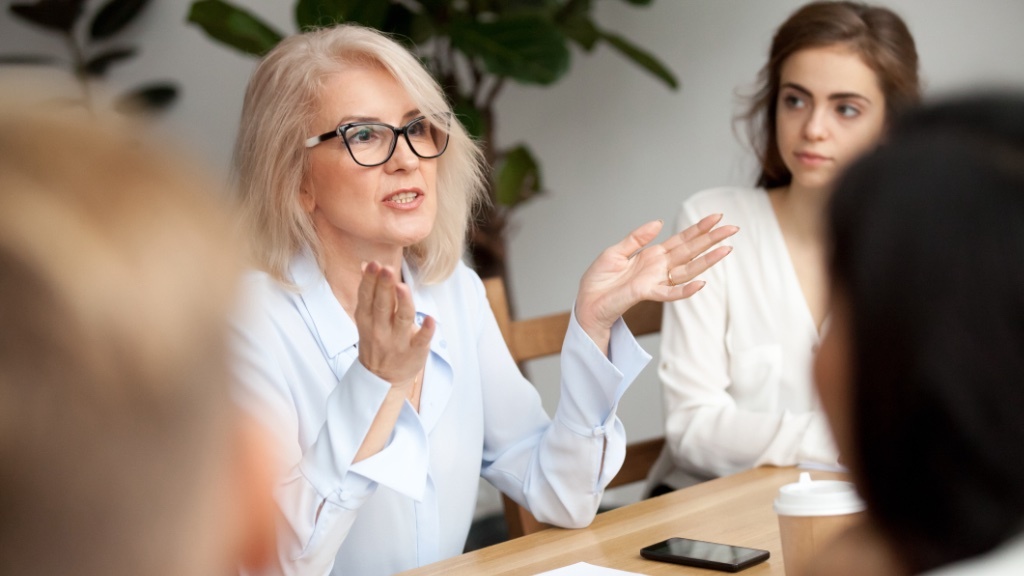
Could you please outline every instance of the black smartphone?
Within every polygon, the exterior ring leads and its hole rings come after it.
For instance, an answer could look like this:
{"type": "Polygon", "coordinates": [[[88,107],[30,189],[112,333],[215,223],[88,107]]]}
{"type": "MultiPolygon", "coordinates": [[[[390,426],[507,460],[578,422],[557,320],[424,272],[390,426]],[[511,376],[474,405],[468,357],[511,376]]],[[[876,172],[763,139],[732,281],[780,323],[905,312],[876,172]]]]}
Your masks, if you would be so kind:
{"type": "Polygon", "coordinates": [[[770,555],[769,551],[731,545],[674,537],[641,549],[641,556],[648,559],[728,572],[736,572],[767,560],[770,555]]]}

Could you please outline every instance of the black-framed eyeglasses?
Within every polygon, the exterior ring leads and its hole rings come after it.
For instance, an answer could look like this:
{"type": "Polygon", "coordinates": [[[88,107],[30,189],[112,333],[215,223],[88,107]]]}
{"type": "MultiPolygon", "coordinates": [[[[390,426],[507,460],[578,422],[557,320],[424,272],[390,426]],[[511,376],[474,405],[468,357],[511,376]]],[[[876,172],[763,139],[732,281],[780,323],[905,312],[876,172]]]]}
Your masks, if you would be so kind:
{"type": "Polygon", "coordinates": [[[425,116],[419,116],[399,128],[384,123],[370,122],[357,122],[340,125],[333,131],[309,138],[305,142],[305,148],[311,148],[336,137],[340,137],[353,160],[358,164],[365,167],[372,167],[386,163],[392,156],[396,148],[399,135],[403,136],[410,148],[416,156],[426,159],[436,158],[443,154],[448,144],[449,118],[440,118],[441,125],[425,116]]]}

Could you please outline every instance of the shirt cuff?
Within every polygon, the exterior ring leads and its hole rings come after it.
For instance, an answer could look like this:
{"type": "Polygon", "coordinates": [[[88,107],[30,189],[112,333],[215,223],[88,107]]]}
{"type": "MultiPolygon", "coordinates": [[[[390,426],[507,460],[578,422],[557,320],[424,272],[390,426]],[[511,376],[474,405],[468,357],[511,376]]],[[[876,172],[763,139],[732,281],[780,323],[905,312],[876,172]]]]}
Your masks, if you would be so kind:
{"type": "Polygon", "coordinates": [[[417,415],[407,401],[403,406],[390,441],[383,450],[351,466],[349,476],[356,473],[360,476],[396,491],[418,502],[422,502],[426,489],[428,470],[428,443],[426,434],[417,415]]]}
{"type": "Polygon", "coordinates": [[[427,471],[428,470],[426,435],[416,433],[422,430],[414,415],[407,414],[413,411],[410,405],[406,404],[401,411],[398,422],[389,442],[381,451],[359,462],[352,464],[341,483],[341,487],[327,499],[345,508],[356,509],[375,491],[378,485],[383,485],[418,502],[422,502],[426,488],[427,471]]]}
{"type": "Polygon", "coordinates": [[[562,378],[561,397],[555,417],[578,433],[588,435],[592,433],[593,426],[610,424],[619,400],[637,376],[652,358],[637,342],[621,318],[617,319],[610,330],[609,353],[607,357],[580,326],[576,318],[574,304],[561,356],[562,378]]]}
{"type": "Polygon", "coordinates": [[[372,481],[386,486],[417,500],[422,498],[425,489],[427,473],[427,438],[418,417],[407,402],[403,407],[389,442],[382,451],[358,463],[352,462],[391,386],[355,361],[328,400],[325,424],[317,439],[300,464],[302,473],[320,494],[327,498],[338,496],[338,504],[350,509],[351,504],[341,504],[340,492],[364,496],[373,490],[372,481]],[[352,473],[358,474],[362,479],[348,478],[352,473]]]}

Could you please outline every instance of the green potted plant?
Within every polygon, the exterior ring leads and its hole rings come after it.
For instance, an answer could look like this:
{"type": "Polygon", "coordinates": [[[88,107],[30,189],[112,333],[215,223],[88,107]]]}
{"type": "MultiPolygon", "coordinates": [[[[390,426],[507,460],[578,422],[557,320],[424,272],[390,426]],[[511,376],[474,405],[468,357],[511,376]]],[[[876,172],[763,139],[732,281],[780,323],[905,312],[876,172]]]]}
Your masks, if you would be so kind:
{"type": "MultiPolygon", "coordinates": [[[[495,148],[495,103],[508,81],[549,86],[569,72],[572,43],[589,52],[603,42],[674,90],[679,85],[673,74],[651,54],[621,36],[599,26],[591,17],[593,0],[298,0],[293,13],[298,30],[344,22],[355,22],[394,34],[414,51],[443,87],[460,120],[481,143],[492,168],[489,191],[492,203],[483,210],[469,243],[474,267],[482,277],[506,275],[505,228],[508,211],[543,191],[541,166],[525,142],[503,149],[495,148]]],[[[196,0],[192,5],[188,19],[216,40],[257,57],[271,49],[283,35],[255,15],[224,0],[196,0]]],[[[620,0],[636,6],[649,5],[652,0],[620,0]]]]}
{"type": "MultiPolygon", "coordinates": [[[[92,14],[90,19],[85,18],[85,0],[40,0],[30,3],[11,3],[8,11],[17,19],[34,25],[59,37],[69,53],[68,60],[62,60],[48,54],[12,54],[0,55],[0,64],[44,65],[67,66],[77,81],[82,97],[75,101],[91,108],[95,105],[91,85],[93,81],[103,79],[113,65],[124,62],[137,54],[138,48],[118,41],[116,36],[137,18],[150,0],[110,0],[92,14]]],[[[113,106],[120,111],[153,112],[163,110],[174,102],[179,91],[172,82],[159,81],[137,87],[119,96],[113,106]]]]}

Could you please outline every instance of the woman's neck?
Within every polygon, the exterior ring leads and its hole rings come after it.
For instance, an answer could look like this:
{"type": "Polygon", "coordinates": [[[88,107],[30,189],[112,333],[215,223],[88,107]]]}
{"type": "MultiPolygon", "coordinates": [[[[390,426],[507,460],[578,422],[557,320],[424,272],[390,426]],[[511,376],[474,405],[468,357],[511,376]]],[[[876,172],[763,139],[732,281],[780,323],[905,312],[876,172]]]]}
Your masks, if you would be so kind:
{"type": "Polygon", "coordinates": [[[322,243],[322,257],[325,277],[335,296],[350,317],[354,317],[355,309],[358,302],[358,291],[362,276],[362,270],[366,263],[374,261],[391,268],[400,275],[403,255],[402,248],[374,249],[367,247],[349,247],[341,248],[322,243]]]}
{"type": "Polygon", "coordinates": [[[780,225],[789,237],[801,242],[822,242],[824,238],[825,212],[830,194],[828,190],[802,188],[794,183],[786,187],[772,190],[770,196],[775,213],[780,225]]]}

